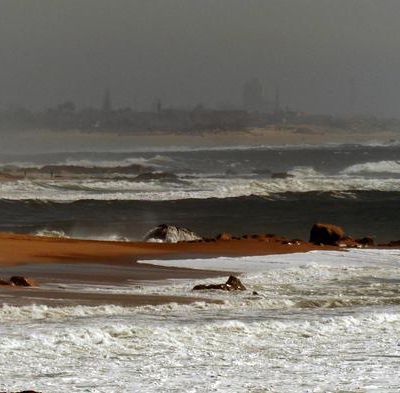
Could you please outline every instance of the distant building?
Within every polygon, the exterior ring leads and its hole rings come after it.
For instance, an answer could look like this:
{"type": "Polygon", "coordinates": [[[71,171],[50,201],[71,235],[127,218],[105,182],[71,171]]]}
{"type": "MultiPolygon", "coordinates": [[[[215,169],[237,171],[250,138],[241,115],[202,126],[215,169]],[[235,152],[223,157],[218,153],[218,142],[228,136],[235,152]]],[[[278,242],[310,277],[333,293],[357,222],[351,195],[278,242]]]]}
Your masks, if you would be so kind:
{"type": "Polygon", "coordinates": [[[112,111],[112,109],[111,96],[110,91],[108,87],[105,91],[103,98],[102,105],[102,111],[106,113],[108,113],[112,111]]]}
{"type": "Polygon", "coordinates": [[[280,91],[278,86],[275,91],[274,109],[274,113],[277,114],[281,112],[280,94],[280,91]]]}
{"type": "Polygon", "coordinates": [[[261,83],[258,78],[252,78],[244,84],[242,93],[243,107],[246,111],[253,112],[266,112],[266,104],[264,96],[263,87],[261,83]]]}

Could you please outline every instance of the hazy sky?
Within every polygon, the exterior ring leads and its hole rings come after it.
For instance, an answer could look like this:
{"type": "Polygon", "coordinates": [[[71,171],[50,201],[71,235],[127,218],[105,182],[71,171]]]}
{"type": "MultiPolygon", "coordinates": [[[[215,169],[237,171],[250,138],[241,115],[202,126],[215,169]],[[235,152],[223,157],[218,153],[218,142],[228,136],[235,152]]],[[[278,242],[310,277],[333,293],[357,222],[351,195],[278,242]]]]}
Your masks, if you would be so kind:
{"type": "Polygon", "coordinates": [[[267,97],[273,97],[276,85],[280,87],[283,102],[294,108],[314,112],[355,112],[400,117],[400,0],[98,0],[0,0],[0,105],[21,104],[36,109],[54,105],[64,100],[73,100],[80,106],[92,105],[99,106],[105,87],[110,87],[114,105],[148,108],[158,96],[167,104],[189,106],[200,102],[211,106],[222,102],[240,104],[243,82],[257,76],[264,85],[267,97]]]}

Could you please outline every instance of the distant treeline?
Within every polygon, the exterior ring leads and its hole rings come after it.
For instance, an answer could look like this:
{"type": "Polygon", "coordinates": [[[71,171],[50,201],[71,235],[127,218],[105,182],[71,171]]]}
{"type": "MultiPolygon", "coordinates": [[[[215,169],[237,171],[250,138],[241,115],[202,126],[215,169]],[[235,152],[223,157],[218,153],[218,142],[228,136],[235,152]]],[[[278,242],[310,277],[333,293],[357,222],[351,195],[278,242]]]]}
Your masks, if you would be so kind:
{"type": "Polygon", "coordinates": [[[85,132],[103,132],[130,133],[152,131],[194,132],[208,131],[241,130],[277,125],[282,128],[295,126],[297,131],[306,133],[313,131],[301,125],[306,124],[326,128],[333,128],[364,131],[371,129],[375,130],[400,129],[400,120],[394,119],[379,119],[374,117],[356,116],[346,116],[314,115],[286,110],[275,113],[251,112],[240,110],[219,110],[197,107],[191,110],[175,109],[162,109],[151,112],[140,112],[127,108],[111,110],[88,108],[77,110],[73,102],[66,102],[53,108],[38,112],[33,112],[23,108],[14,108],[0,111],[0,130],[4,131],[45,130],[59,131],[74,130],[85,132]]]}

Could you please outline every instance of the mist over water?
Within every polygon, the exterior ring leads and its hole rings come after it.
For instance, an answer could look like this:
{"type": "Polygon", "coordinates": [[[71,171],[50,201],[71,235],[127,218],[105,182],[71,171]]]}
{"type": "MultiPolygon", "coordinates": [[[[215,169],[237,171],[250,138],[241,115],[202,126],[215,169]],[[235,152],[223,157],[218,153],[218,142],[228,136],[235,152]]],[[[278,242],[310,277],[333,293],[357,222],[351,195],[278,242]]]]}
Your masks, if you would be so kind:
{"type": "Polygon", "coordinates": [[[395,0],[367,0],[324,2],[317,0],[295,0],[273,1],[256,0],[186,1],[168,0],[151,2],[116,0],[111,4],[106,0],[88,0],[78,3],[62,0],[43,0],[33,3],[16,0],[2,0],[0,7],[0,46],[2,53],[0,107],[21,106],[37,109],[72,100],[80,107],[100,106],[105,88],[110,88],[114,105],[123,108],[127,106],[142,110],[149,109],[157,98],[171,107],[192,107],[200,103],[212,107],[216,105],[240,106],[243,84],[255,76],[263,83],[265,100],[273,102],[276,86],[280,87],[282,104],[301,111],[316,113],[357,113],[399,117],[399,94],[396,82],[399,59],[397,36],[399,5],[395,0]]]}

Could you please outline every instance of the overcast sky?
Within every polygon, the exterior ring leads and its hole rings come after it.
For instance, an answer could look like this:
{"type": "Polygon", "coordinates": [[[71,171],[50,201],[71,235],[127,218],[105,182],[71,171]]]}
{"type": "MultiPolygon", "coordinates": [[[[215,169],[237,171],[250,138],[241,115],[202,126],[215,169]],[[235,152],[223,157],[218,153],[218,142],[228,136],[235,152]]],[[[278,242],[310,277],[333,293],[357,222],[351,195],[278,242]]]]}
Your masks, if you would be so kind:
{"type": "Polygon", "coordinates": [[[323,113],[351,112],[400,117],[400,0],[89,0],[0,0],[0,106],[20,104],[35,109],[51,106],[66,100],[74,100],[78,106],[100,105],[105,87],[110,88],[114,106],[130,106],[141,109],[150,107],[155,98],[160,97],[165,104],[187,106],[199,103],[212,106],[218,103],[240,104],[243,82],[257,76],[264,86],[266,96],[272,99],[276,86],[280,87],[282,102],[296,109],[323,113]]]}

